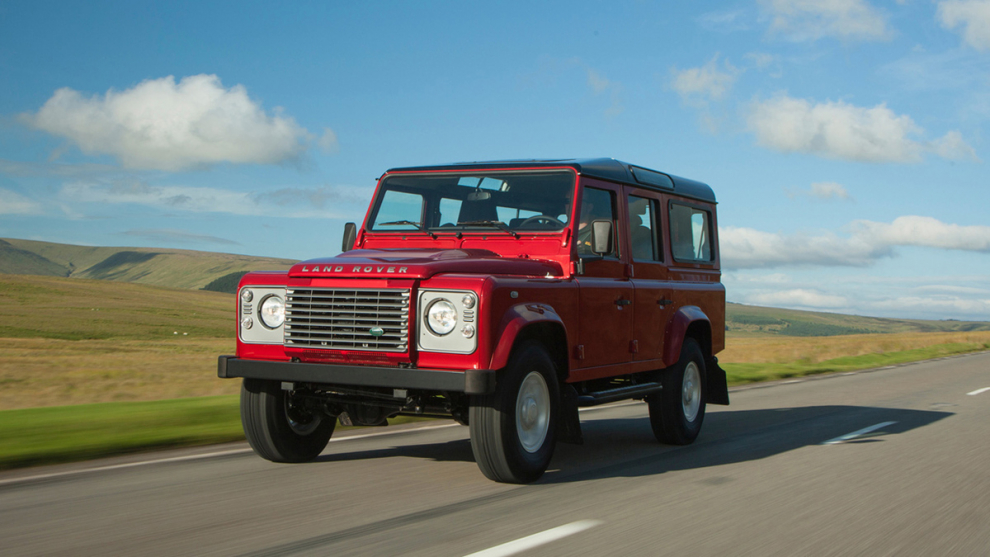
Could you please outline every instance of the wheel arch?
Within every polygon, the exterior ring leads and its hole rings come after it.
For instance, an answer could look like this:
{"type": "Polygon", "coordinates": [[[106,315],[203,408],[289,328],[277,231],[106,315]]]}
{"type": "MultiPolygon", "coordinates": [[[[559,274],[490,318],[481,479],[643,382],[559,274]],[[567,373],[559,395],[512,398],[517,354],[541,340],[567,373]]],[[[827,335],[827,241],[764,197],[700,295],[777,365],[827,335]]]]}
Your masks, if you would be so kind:
{"type": "Polygon", "coordinates": [[[729,404],[726,373],[719,367],[713,352],[712,324],[708,316],[698,306],[684,306],[677,311],[666,330],[663,357],[664,364],[668,367],[674,365],[679,361],[682,347],[685,340],[689,338],[694,339],[699,345],[705,359],[707,392],[708,403],[725,405],[729,404]]]}
{"type": "Polygon", "coordinates": [[[504,368],[508,363],[514,349],[523,343],[531,340],[539,342],[543,345],[554,364],[558,378],[563,383],[568,378],[569,368],[567,333],[563,321],[553,308],[545,304],[530,304],[513,305],[505,314],[496,332],[497,343],[489,367],[496,370],[504,368]]]}

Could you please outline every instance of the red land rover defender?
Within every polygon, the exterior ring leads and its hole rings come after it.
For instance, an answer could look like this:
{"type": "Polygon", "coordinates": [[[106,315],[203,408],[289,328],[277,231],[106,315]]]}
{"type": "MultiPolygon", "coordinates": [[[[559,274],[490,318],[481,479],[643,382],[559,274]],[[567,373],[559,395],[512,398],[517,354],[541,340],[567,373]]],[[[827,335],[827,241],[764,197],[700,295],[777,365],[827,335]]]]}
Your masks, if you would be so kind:
{"type": "Polygon", "coordinates": [[[242,378],[241,414],[246,437],[258,455],[278,463],[314,460],[326,446],[337,422],[380,426],[396,415],[450,417],[470,427],[472,451],[482,472],[493,481],[521,483],[534,481],[545,472],[557,442],[582,443],[578,408],[627,399],[646,399],[654,435],[663,443],[689,444],[699,435],[707,403],[728,404],[726,378],[714,355],[724,348],[725,293],[720,278],[715,195],[708,185],[609,159],[474,163],[391,169],[382,176],[362,228],[346,224],[342,255],[298,263],[287,272],[249,272],[238,288],[237,355],[219,357],[218,376],[242,378]]]}

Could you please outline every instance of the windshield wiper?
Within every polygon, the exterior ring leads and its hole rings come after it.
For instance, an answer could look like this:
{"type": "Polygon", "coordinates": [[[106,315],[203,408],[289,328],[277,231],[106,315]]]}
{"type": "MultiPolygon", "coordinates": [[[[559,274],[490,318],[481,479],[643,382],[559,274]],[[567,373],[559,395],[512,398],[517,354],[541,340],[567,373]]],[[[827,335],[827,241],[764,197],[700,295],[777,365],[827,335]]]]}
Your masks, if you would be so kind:
{"type": "Polygon", "coordinates": [[[519,237],[517,233],[511,229],[504,223],[500,221],[486,220],[481,220],[477,221],[458,222],[457,226],[486,226],[493,227],[510,234],[515,238],[519,237]]]}
{"type": "Polygon", "coordinates": [[[397,220],[399,221],[394,221],[382,223],[378,223],[378,226],[399,225],[409,225],[416,226],[420,230],[424,230],[422,223],[418,222],[415,222],[407,220],[397,220]]]}

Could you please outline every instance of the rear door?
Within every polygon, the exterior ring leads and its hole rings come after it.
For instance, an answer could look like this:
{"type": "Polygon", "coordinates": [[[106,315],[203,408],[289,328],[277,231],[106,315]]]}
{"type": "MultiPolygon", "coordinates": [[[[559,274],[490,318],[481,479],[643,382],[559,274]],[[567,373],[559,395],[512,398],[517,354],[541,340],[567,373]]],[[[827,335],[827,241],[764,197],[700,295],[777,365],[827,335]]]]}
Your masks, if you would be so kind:
{"type": "Polygon", "coordinates": [[[661,359],[665,330],[673,312],[673,291],[665,258],[663,238],[663,199],[661,193],[627,186],[624,190],[628,219],[629,252],[634,290],[632,345],[633,349],[632,359],[636,361],[661,359]]]}

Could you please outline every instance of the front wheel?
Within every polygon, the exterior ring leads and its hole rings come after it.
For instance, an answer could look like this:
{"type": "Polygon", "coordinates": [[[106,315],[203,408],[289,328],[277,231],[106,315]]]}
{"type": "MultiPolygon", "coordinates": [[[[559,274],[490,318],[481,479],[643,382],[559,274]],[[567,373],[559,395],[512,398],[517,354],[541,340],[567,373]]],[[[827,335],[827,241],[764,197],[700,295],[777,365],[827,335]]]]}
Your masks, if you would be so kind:
{"type": "Polygon", "coordinates": [[[336,425],[336,420],[315,409],[307,407],[304,400],[290,392],[281,390],[279,382],[248,379],[243,380],[241,392],[240,407],[242,423],[248,443],[258,455],[270,461],[292,463],[307,462],[316,458],[327,445],[336,425]]]}
{"type": "Polygon", "coordinates": [[[661,379],[662,390],[648,398],[650,421],[655,436],[662,443],[677,445],[687,445],[693,442],[700,432],[705,413],[706,401],[706,375],[705,360],[698,344],[694,339],[688,338],[683,342],[680,358],[677,364],[671,368],[663,371],[661,379]]]}
{"type": "Polygon", "coordinates": [[[527,343],[517,348],[506,369],[499,375],[495,394],[474,397],[469,412],[472,451],[481,471],[491,480],[508,483],[529,483],[540,478],[549,465],[556,444],[556,422],[559,411],[559,391],[554,364],[542,346],[537,343],[527,343]]]}

